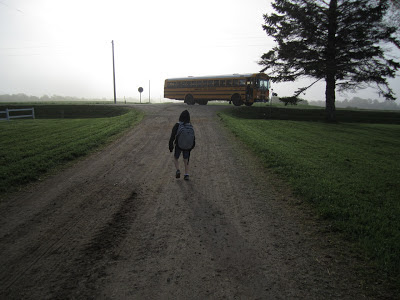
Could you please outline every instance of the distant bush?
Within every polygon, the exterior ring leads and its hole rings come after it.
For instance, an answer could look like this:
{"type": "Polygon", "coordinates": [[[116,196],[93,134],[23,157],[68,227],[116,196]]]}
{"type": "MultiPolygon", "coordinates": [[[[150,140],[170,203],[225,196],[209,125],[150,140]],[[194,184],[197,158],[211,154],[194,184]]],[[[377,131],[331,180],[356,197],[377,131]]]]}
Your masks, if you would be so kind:
{"type": "MultiPolygon", "coordinates": [[[[344,101],[336,101],[335,104],[337,108],[357,108],[362,109],[385,110],[400,110],[400,105],[398,105],[395,101],[387,100],[381,102],[375,99],[376,100],[368,99],[364,99],[357,97],[355,97],[350,100],[345,99],[344,101]]],[[[313,105],[325,107],[325,101],[311,101],[310,104],[313,105]]]]}
{"type": "Polygon", "coordinates": [[[297,105],[299,102],[303,101],[303,100],[297,97],[291,96],[293,97],[282,97],[278,99],[285,104],[286,107],[289,104],[293,105],[297,105]]]}

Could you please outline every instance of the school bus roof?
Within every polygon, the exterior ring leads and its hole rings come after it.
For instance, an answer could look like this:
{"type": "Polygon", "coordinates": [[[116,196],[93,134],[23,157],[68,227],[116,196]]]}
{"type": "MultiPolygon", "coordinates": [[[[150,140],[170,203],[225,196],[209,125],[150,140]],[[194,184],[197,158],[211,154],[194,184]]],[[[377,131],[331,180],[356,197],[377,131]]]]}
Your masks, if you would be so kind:
{"type": "Polygon", "coordinates": [[[236,74],[222,75],[202,76],[195,76],[197,77],[192,76],[179,78],[169,78],[165,80],[169,80],[174,81],[176,80],[180,80],[178,81],[185,80],[208,80],[225,79],[244,78],[253,77],[257,75],[267,76],[266,74],[262,73],[250,73],[246,74],[236,74]]]}

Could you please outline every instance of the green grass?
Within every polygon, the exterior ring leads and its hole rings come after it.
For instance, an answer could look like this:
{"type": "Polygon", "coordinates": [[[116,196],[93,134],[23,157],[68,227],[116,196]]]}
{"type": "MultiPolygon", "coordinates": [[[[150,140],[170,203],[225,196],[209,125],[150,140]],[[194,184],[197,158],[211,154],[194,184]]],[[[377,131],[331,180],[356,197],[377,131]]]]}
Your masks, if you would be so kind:
{"type": "MultiPolygon", "coordinates": [[[[370,118],[376,124],[364,123],[348,123],[330,124],[322,122],[312,122],[285,120],[267,120],[262,117],[264,112],[246,108],[228,110],[220,115],[224,123],[261,158],[266,167],[272,170],[289,183],[297,195],[311,203],[320,217],[329,221],[335,231],[343,233],[345,237],[361,249],[367,260],[371,260],[388,275],[399,278],[400,272],[400,128],[397,121],[400,115],[375,113],[367,112],[367,116],[360,116],[359,112],[343,111],[338,113],[342,115],[358,115],[351,121],[356,122],[370,118]],[[396,125],[377,124],[379,119],[384,123],[395,121],[396,125]]],[[[282,107],[278,114],[301,120],[310,119],[310,112],[298,110],[284,112],[282,107]]]]}
{"type": "Polygon", "coordinates": [[[0,194],[13,191],[29,183],[37,180],[55,169],[91,152],[106,144],[126,129],[132,126],[141,120],[143,114],[134,110],[122,109],[118,107],[102,106],[76,106],[72,105],[66,106],[39,106],[35,107],[38,119],[23,119],[0,122],[0,138],[1,142],[0,153],[0,194]],[[63,116],[70,118],[59,119],[55,118],[61,110],[65,112],[63,116]],[[73,120],[73,114],[79,118],[73,120]],[[55,119],[41,119],[45,117],[55,119]]]}

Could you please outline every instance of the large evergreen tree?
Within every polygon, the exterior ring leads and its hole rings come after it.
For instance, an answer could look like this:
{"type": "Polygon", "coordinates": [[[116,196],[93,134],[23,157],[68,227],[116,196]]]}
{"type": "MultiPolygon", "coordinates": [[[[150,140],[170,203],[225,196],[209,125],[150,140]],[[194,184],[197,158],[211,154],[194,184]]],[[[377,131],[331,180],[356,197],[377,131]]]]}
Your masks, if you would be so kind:
{"type": "MultiPolygon", "coordinates": [[[[389,0],[389,8],[387,14],[385,18],[385,22],[391,26],[398,28],[395,34],[398,40],[400,37],[400,0],[389,0]]],[[[398,43],[396,45],[400,50],[400,44],[398,43]]]]}
{"type": "Polygon", "coordinates": [[[265,66],[262,71],[267,71],[274,82],[293,81],[301,77],[310,77],[316,79],[311,85],[300,89],[296,93],[296,97],[319,80],[325,80],[326,84],[325,96],[327,117],[328,121],[335,121],[335,98],[336,90],[353,90],[376,84],[379,91],[386,99],[395,99],[393,92],[388,85],[387,78],[393,78],[400,67],[400,63],[386,55],[383,42],[399,44],[394,35],[397,28],[389,25],[383,21],[388,8],[388,1],[376,0],[275,0],[271,5],[276,12],[264,15],[265,24],[263,28],[269,36],[273,37],[277,44],[273,49],[263,55],[260,64],[265,66]]]}

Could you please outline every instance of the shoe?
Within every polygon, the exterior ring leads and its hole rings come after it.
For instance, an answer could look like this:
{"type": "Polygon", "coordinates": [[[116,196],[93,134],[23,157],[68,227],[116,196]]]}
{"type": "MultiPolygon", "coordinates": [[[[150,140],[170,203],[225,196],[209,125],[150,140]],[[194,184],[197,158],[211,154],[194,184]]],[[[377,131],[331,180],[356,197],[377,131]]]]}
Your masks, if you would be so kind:
{"type": "Polygon", "coordinates": [[[180,170],[177,170],[176,173],[176,178],[180,178],[180,170]]]}
{"type": "Polygon", "coordinates": [[[187,174],[185,175],[184,176],[184,180],[188,181],[189,179],[189,175],[187,174]]]}

